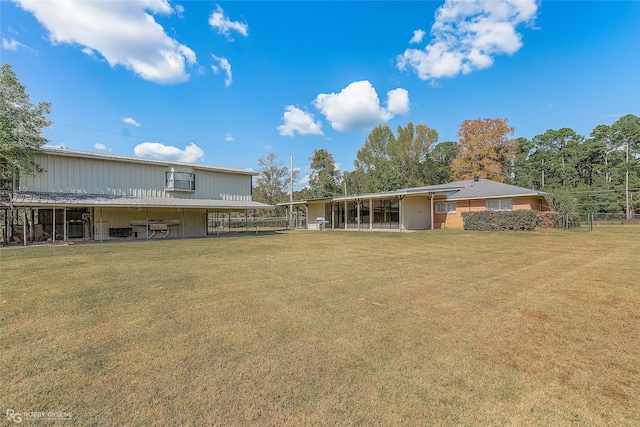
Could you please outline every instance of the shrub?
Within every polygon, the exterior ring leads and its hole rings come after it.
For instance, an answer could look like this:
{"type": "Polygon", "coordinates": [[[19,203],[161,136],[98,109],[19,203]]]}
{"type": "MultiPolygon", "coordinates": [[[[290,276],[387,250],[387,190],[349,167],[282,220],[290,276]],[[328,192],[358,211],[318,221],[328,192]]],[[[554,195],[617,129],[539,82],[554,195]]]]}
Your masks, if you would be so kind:
{"type": "Polygon", "coordinates": [[[538,212],[530,210],[516,210],[512,211],[490,211],[468,212],[462,212],[462,216],[465,230],[488,231],[498,231],[517,230],[530,231],[536,228],[538,216],[538,212]]]}
{"type": "Polygon", "coordinates": [[[545,212],[538,212],[537,217],[537,222],[536,226],[540,228],[555,228],[559,227],[559,214],[556,212],[549,211],[545,212]]]}

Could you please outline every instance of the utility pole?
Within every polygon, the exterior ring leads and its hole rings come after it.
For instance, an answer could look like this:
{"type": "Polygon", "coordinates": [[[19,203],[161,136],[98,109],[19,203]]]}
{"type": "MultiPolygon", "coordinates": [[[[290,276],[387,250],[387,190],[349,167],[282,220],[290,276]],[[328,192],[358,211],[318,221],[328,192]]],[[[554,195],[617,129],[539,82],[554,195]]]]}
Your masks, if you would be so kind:
{"type": "MultiPolygon", "coordinates": [[[[293,202],[293,172],[294,174],[293,165],[293,154],[290,154],[290,202],[293,202]]],[[[293,205],[294,204],[290,203],[289,208],[289,216],[291,222],[293,215],[293,205]]]]}

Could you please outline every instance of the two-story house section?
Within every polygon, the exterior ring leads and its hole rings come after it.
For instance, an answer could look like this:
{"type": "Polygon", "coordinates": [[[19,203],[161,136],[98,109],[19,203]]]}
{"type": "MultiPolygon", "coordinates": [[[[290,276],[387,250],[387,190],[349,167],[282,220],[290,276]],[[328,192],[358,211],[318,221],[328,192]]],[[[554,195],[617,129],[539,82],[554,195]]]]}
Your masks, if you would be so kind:
{"type": "Polygon", "coordinates": [[[37,221],[45,235],[54,240],[80,239],[103,240],[118,238],[198,237],[207,235],[209,218],[220,213],[246,213],[253,210],[273,208],[272,206],[252,201],[252,178],[258,173],[245,169],[147,159],[58,148],[44,148],[36,158],[36,162],[45,171],[29,176],[19,176],[13,183],[11,207],[37,213],[37,221]]]}

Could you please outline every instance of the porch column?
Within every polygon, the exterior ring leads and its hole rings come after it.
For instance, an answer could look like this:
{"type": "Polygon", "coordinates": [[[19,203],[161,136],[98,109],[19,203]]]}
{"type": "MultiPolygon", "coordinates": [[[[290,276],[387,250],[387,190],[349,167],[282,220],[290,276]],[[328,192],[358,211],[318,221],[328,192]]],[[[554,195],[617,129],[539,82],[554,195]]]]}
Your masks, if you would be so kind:
{"type": "Polygon", "coordinates": [[[103,209],[101,205],[100,210],[100,242],[104,241],[103,240],[103,209]]]}
{"type": "Polygon", "coordinates": [[[430,229],[433,230],[434,230],[434,194],[436,193],[429,193],[430,195],[430,218],[431,216],[430,223],[431,221],[430,229]]]}
{"type": "Polygon", "coordinates": [[[332,230],[335,229],[335,208],[336,204],[332,201],[330,202],[331,210],[331,223],[332,227],[331,228],[332,230]]]}
{"type": "Polygon", "coordinates": [[[53,228],[52,235],[53,233],[52,240],[54,244],[56,240],[56,207],[54,206],[52,210],[53,212],[53,228]]]}
{"type": "Polygon", "coordinates": [[[29,233],[31,241],[32,242],[36,241],[35,240],[35,210],[32,208],[29,209],[30,213],[29,217],[30,221],[29,233]]]}
{"type": "Polygon", "coordinates": [[[23,246],[27,246],[27,219],[26,206],[23,210],[23,246]]]}
{"type": "Polygon", "coordinates": [[[360,231],[361,225],[361,201],[357,200],[356,203],[356,213],[357,219],[356,217],[357,226],[357,230],[360,231]]]}
{"type": "Polygon", "coordinates": [[[369,199],[369,215],[370,219],[369,224],[369,228],[370,230],[373,229],[373,213],[374,213],[373,209],[373,205],[372,200],[374,199],[369,199]]]}
{"type": "Polygon", "coordinates": [[[344,212],[344,220],[345,218],[344,224],[344,228],[347,229],[348,221],[348,203],[349,202],[345,201],[344,212]]]}
{"type": "Polygon", "coordinates": [[[68,240],[67,219],[67,208],[66,205],[63,209],[63,240],[66,242],[68,240]]]}
{"type": "Polygon", "coordinates": [[[306,229],[309,230],[309,208],[309,204],[307,201],[305,204],[305,211],[306,225],[306,229]]]}

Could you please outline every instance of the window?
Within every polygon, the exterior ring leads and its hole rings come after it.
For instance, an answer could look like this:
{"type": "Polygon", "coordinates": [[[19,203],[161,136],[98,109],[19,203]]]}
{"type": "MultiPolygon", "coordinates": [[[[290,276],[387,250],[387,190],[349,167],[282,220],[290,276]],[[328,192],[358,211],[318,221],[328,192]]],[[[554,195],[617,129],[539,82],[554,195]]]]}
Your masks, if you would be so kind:
{"type": "Polygon", "coordinates": [[[454,202],[444,202],[440,203],[436,203],[436,213],[455,213],[456,211],[456,203],[454,202]]]}
{"type": "Polygon", "coordinates": [[[166,173],[166,189],[172,190],[195,191],[195,174],[191,173],[183,172],[175,172],[171,171],[166,173]]]}
{"type": "Polygon", "coordinates": [[[500,200],[487,200],[486,203],[486,210],[497,211],[512,210],[512,199],[504,199],[500,200]]]}

